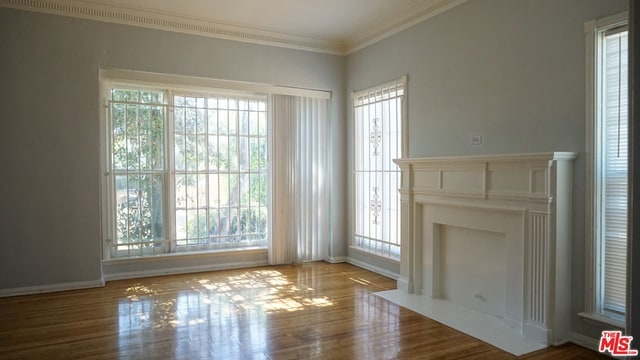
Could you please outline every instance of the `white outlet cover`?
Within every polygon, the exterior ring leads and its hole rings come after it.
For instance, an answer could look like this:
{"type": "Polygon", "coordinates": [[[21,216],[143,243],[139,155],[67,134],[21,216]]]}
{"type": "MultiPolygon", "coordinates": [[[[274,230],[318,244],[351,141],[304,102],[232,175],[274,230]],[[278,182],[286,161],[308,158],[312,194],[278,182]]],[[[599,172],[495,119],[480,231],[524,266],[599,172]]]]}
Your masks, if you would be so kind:
{"type": "Polygon", "coordinates": [[[483,143],[483,134],[481,133],[470,133],[469,136],[469,145],[472,146],[481,146],[483,143]]]}

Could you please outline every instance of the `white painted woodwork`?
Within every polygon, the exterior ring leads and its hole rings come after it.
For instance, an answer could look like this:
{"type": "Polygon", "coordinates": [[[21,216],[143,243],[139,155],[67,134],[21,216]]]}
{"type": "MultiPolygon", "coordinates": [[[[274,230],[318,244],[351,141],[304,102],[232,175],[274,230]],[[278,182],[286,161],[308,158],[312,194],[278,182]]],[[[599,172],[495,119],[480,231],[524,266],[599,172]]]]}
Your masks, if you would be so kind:
{"type": "Polygon", "coordinates": [[[160,0],[0,0],[0,7],[6,7],[143,27],[237,41],[317,52],[344,55],[361,49],[459,5],[467,0],[352,0],[348,1],[338,0],[309,1],[281,0],[267,4],[260,0],[231,1],[217,0],[184,0],[180,1],[160,0]]]}
{"type": "Polygon", "coordinates": [[[401,201],[401,234],[402,250],[398,288],[411,293],[444,300],[498,317],[515,332],[521,333],[528,339],[546,344],[559,344],[569,340],[571,299],[572,167],[576,154],[567,152],[428,158],[411,158],[394,160],[402,170],[401,201]]]}

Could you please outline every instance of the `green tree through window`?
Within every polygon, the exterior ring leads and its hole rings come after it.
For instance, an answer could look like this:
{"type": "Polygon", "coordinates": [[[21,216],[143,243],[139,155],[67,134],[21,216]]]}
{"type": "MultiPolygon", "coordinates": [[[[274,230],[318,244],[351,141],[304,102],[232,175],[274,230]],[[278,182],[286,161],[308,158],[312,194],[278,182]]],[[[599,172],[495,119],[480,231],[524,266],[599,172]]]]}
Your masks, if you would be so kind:
{"type": "Polygon", "coordinates": [[[267,230],[267,133],[266,98],[256,98],[201,96],[188,96],[160,90],[137,90],[122,88],[112,88],[110,94],[110,134],[111,166],[110,177],[114,192],[112,208],[115,238],[111,245],[111,256],[137,256],[176,251],[192,251],[265,245],[267,230]]]}

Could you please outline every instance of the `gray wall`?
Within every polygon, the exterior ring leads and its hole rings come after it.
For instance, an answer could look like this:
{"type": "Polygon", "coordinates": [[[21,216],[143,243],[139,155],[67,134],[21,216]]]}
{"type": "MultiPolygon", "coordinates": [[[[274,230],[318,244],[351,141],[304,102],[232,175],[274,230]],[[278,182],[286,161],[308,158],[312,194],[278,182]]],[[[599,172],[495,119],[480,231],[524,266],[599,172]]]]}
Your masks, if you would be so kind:
{"type": "MultiPolygon", "coordinates": [[[[584,23],[588,20],[614,14],[626,10],[627,0],[470,0],[462,5],[351,55],[347,59],[347,91],[358,90],[408,74],[409,153],[411,157],[559,151],[576,151],[580,154],[574,166],[573,277],[573,314],[583,310],[584,286],[585,104],[585,54],[584,23]],[[468,135],[472,132],[483,132],[485,144],[481,147],[468,147],[468,135]]],[[[573,329],[593,338],[599,338],[598,329],[573,316],[573,329]]],[[[349,256],[359,260],[359,253],[350,249],[349,256]]],[[[348,111],[350,125],[352,112],[348,111]]]]}
{"type": "MultiPolygon", "coordinates": [[[[249,44],[37,13],[0,8],[0,96],[3,112],[0,133],[0,161],[2,165],[0,195],[0,290],[15,288],[97,280],[101,278],[100,234],[99,97],[98,68],[115,68],[329,90],[333,92],[331,114],[333,123],[342,124],[344,112],[344,57],[249,44]]],[[[334,125],[334,213],[334,249],[344,251],[330,255],[345,256],[346,216],[344,158],[346,133],[334,125]]]]}

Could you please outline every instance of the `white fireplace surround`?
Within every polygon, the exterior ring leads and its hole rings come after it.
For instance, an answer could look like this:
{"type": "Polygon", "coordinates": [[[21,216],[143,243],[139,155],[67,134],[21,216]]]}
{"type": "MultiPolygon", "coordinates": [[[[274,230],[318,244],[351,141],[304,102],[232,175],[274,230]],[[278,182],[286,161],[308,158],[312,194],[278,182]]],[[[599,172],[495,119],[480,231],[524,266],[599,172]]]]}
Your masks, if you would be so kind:
{"type": "Polygon", "coordinates": [[[401,269],[398,288],[409,293],[444,300],[495,316],[527,339],[549,345],[557,345],[569,340],[571,302],[572,166],[577,153],[565,152],[429,158],[411,158],[395,160],[402,172],[401,199],[401,269]]]}

